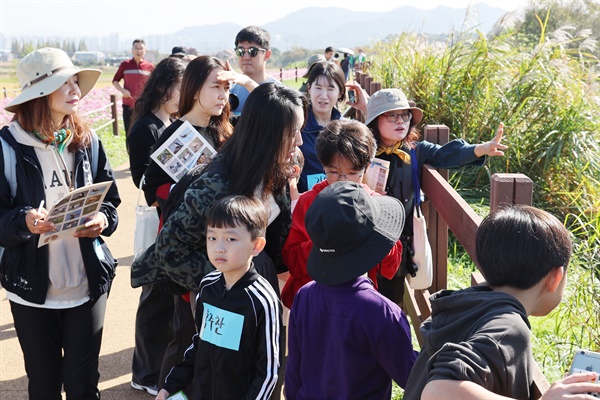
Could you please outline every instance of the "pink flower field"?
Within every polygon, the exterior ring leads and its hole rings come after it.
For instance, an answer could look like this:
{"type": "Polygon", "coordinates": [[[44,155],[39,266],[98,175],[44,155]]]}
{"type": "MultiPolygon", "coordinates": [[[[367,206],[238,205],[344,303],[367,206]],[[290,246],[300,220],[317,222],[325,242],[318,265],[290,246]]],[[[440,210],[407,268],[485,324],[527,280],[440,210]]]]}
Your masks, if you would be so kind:
{"type": "MultiPolygon", "coordinates": [[[[116,95],[117,107],[117,112],[119,120],[121,120],[122,111],[121,100],[121,95],[113,86],[98,89],[94,89],[85,96],[81,101],[79,105],[79,114],[83,115],[83,119],[91,126],[96,128],[108,122],[111,118],[111,108],[108,106],[110,102],[110,94],[116,95]]],[[[0,99],[0,126],[8,125],[14,114],[5,111],[4,108],[13,98],[8,97],[0,99]]]]}
{"type": "MultiPolygon", "coordinates": [[[[296,70],[294,69],[289,69],[287,70],[283,70],[282,75],[283,76],[281,80],[292,80],[296,78],[296,70]]],[[[268,70],[269,75],[274,78],[278,80],[280,80],[280,73],[279,69],[275,69],[277,70],[268,70]]],[[[298,68],[298,79],[300,80],[307,70],[307,68],[298,68]]]]}
{"type": "MultiPolygon", "coordinates": [[[[94,89],[85,96],[81,101],[79,105],[79,113],[90,126],[97,128],[107,123],[111,118],[111,110],[108,106],[110,102],[110,95],[116,95],[118,119],[122,120],[122,105],[120,93],[111,85],[104,88],[94,89]]],[[[0,126],[8,125],[14,114],[5,111],[4,108],[14,97],[0,98],[0,126]]],[[[282,77],[283,81],[296,79],[296,69],[290,69],[288,70],[283,70],[282,77]]],[[[280,72],[278,69],[268,70],[269,75],[280,81],[280,72]]],[[[298,68],[298,79],[300,80],[306,72],[306,68],[298,68]]]]}

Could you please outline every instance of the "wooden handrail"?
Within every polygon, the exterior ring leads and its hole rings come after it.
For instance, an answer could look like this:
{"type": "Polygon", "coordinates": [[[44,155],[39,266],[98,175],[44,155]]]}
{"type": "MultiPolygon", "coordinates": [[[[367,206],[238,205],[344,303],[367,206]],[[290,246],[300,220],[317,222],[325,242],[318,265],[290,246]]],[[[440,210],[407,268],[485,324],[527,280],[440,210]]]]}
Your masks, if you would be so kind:
{"type": "Polygon", "coordinates": [[[475,260],[475,233],[482,220],[469,205],[435,169],[428,165],[424,165],[422,172],[422,188],[432,206],[438,214],[445,222],[472,259],[475,260]]]}
{"type": "MultiPolygon", "coordinates": [[[[482,219],[452,187],[447,181],[448,174],[446,170],[437,170],[428,165],[423,165],[421,187],[426,197],[424,212],[428,221],[428,235],[432,249],[434,264],[434,277],[432,287],[427,290],[413,290],[406,282],[403,306],[413,325],[418,342],[422,348],[423,340],[419,328],[421,323],[431,315],[431,306],[428,293],[447,288],[447,254],[448,250],[447,233],[449,228],[477,266],[475,247],[475,233],[482,219]]],[[[533,185],[531,179],[522,174],[494,174],[491,181],[490,208],[494,209],[512,204],[532,204],[532,195],[533,185]]],[[[539,398],[551,387],[536,362],[533,367],[533,398],[539,398]]],[[[425,139],[433,143],[443,144],[448,141],[448,128],[442,125],[425,126],[425,139]]],[[[485,283],[483,276],[477,271],[472,274],[472,285],[485,283]]]]}

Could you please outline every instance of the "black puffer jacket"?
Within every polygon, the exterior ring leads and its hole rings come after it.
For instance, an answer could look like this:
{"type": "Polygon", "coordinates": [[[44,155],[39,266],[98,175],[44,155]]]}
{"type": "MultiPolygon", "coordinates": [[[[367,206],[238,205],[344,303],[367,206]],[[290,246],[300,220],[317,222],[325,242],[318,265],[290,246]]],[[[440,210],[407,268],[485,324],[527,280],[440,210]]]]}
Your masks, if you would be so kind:
{"type": "MultiPolygon", "coordinates": [[[[4,127],[0,132],[4,140],[15,150],[17,162],[16,168],[17,190],[13,200],[4,170],[4,156],[0,150],[0,227],[0,246],[4,247],[4,252],[0,261],[0,282],[5,289],[32,303],[41,304],[45,302],[48,286],[48,246],[37,247],[39,236],[31,233],[27,227],[25,220],[26,213],[45,198],[44,185],[42,178],[40,165],[34,149],[16,142],[8,128],[4,127]]],[[[99,144],[98,159],[98,168],[96,176],[92,178],[91,157],[91,148],[76,151],[75,156],[74,184],[76,188],[84,186],[84,182],[95,182],[113,181],[100,210],[107,217],[108,225],[101,234],[109,237],[116,229],[118,224],[117,206],[121,203],[112,170],[100,142],[99,144]]],[[[116,262],[102,238],[80,238],[79,242],[88,280],[91,299],[96,299],[108,291],[115,273],[116,262]]]]}

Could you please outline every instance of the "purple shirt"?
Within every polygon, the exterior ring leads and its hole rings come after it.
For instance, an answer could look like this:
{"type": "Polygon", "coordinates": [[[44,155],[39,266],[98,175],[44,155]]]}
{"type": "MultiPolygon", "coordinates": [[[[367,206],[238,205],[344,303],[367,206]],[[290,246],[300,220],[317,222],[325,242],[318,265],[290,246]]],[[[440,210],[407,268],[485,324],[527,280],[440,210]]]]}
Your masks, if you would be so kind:
{"type": "Polygon", "coordinates": [[[329,286],[311,282],[300,289],[294,300],[288,327],[288,358],[285,379],[285,394],[288,399],[391,399],[392,379],[404,388],[417,354],[412,348],[410,328],[406,317],[399,307],[377,292],[367,278],[360,277],[342,285],[329,286]]]}

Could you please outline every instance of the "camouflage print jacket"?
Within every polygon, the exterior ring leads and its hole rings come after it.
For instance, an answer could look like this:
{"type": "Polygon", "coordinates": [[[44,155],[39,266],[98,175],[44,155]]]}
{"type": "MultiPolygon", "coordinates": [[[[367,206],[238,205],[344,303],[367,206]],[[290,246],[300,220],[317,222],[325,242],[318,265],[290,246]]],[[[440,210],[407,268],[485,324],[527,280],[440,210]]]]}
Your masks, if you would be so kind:
{"type": "MultiPolygon", "coordinates": [[[[208,258],[206,251],[206,213],[216,200],[231,194],[229,181],[227,160],[222,156],[218,156],[207,168],[205,172],[193,181],[186,191],[183,202],[178,209],[170,215],[159,233],[155,244],[133,262],[131,273],[131,287],[138,287],[146,284],[171,281],[190,291],[197,290],[201,279],[214,269],[208,258]]],[[[279,216],[268,226],[265,251],[273,262],[278,273],[288,271],[283,262],[281,252],[291,225],[291,217],[289,193],[285,192],[274,197],[281,210],[279,216]]]]}

